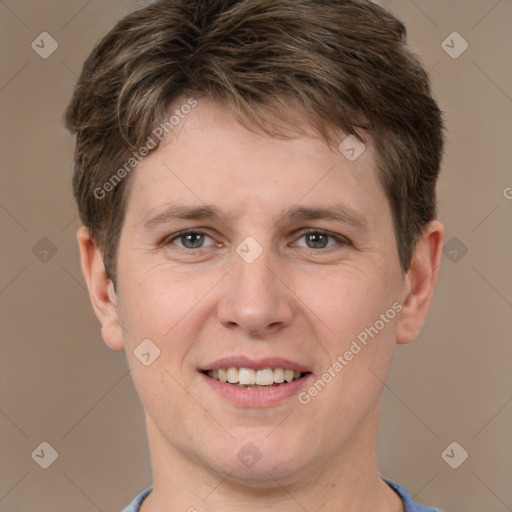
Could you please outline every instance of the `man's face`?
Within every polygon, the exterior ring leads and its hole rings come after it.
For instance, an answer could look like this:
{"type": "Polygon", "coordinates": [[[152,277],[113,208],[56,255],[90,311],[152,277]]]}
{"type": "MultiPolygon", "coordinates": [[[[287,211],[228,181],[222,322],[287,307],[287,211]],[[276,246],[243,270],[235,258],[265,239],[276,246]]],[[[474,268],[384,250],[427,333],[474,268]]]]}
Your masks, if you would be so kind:
{"type": "Polygon", "coordinates": [[[396,304],[404,300],[405,281],[400,268],[389,204],[376,175],[376,156],[371,145],[353,162],[317,138],[272,139],[243,128],[223,107],[201,100],[168,142],[142,161],[134,173],[118,251],[118,309],[129,365],[152,432],[175,454],[224,475],[265,483],[271,476],[284,480],[326,467],[375,434],[378,402],[393,353],[398,322],[396,304]],[[229,380],[261,378],[280,381],[293,370],[302,375],[298,380],[255,389],[220,381],[222,370],[209,377],[207,371],[231,368],[250,370],[228,371],[229,380]],[[133,353],[148,338],[161,350],[158,358],[146,367],[133,353]],[[202,209],[203,215],[173,216],[178,211],[202,209]],[[327,371],[332,379],[310,391],[327,371]],[[320,210],[337,212],[337,216],[325,216],[320,210]],[[218,215],[208,215],[211,207],[218,215]]]}

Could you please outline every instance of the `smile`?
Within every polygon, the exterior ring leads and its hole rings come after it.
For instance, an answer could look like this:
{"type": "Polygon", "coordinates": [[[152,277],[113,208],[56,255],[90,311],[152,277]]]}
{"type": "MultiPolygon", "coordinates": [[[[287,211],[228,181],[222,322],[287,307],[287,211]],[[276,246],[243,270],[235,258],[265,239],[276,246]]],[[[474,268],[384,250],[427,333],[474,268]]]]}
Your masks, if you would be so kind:
{"type": "Polygon", "coordinates": [[[257,408],[274,407],[295,396],[302,390],[313,377],[310,368],[290,360],[277,357],[273,357],[257,360],[252,359],[242,356],[225,358],[212,362],[198,369],[203,381],[208,387],[209,391],[222,400],[226,400],[239,407],[250,408],[257,408]]]}
{"type": "Polygon", "coordinates": [[[256,369],[241,367],[239,368],[233,367],[221,368],[214,370],[208,370],[204,372],[210,378],[239,387],[247,389],[258,389],[278,386],[285,383],[289,383],[299,379],[305,375],[305,372],[295,371],[291,369],[278,368],[266,368],[256,369]]]}

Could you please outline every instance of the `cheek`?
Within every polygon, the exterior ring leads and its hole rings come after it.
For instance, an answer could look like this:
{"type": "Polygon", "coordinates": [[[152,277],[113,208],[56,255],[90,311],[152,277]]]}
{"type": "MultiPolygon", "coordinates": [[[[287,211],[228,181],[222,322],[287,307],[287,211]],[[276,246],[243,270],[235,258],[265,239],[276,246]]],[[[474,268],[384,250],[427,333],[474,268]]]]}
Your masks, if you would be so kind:
{"type": "Polygon", "coordinates": [[[169,270],[153,268],[151,272],[118,274],[123,285],[120,289],[119,313],[126,345],[126,353],[134,385],[148,413],[154,418],[172,418],[169,424],[175,429],[179,427],[185,416],[189,413],[190,401],[182,386],[187,384],[183,366],[188,354],[199,337],[207,313],[204,308],[207,303],[201,299],[216,282],[201,275],[184,278],[169,270]],[[147,366],[136,356],[141,354],[139,346],[145,346],[144,353],[150,352],[151,363],[147,366]],[[151,340],[156,349],[149,343],[142,340],[151,340]],[[152,354],[159,354],[154,359],[152,354]]]}
{"type": "Polygon", "coordinates": [[[203,297],[214,287],[216,281],[199,274],[192,276],[182,276],[172,269],[156,268],[142,272],[130,272],[126,267],[126,272],[119,275],[122,286],[120,290],[119,313],[122,324],[125,329],[123,335],[128,346],[133,349],[144,339],[149,338],[164,351],[169,352],[166,348],[172,347],[174,365],[182,359],[180,352],[186,351],[187,339],[193,339],[194,332],[200,329],[201,322],[192,320],[199,315],[203,314],[201,309],[203,297]]]}
{"type": "Polygon", "coordinates": [[[396,308],[401,306],[396,302],[399,295],[399,286],[393,286],[400,281],[394,278],[391,272],[384,273],[368,268],[366,273],[354,268],[347,269],[337,274],[333,273],[319,294],[317,286],[303,286],[299,293],[310,311],[309,316],[316,327],[316,337],[325,355],[325,371],[330,370],[329,374],[324,377],[330,382],[318,396],[322,395],[318,402],[323,407],[337,407],[350,410],[357,418],[374,403],[382,389],[382,383],[390,366],[395,344],[395,337],[398,316],[396,308]]]}
{"type": "MultiPolygon", "coordinates": [[[[323,279],[305,279],[297,293],[310,311],[309,315],[312,319],[316,317],[315,323],[323,326],[327,334],[327,339],[322,335],[321,340],[330,340],[331,347],[329,351],[333,356],[333,349],[338,351],[342,349],[366,329],[371,327],[379,320],[380,316],[390,309],[399,296],[399,287],[392,284],[398,281],[391,276],[389,270],[385,273],[378,270],[355,268],[347,266],[338,272],[332,272],[323,279]]],[[[391,320],[378,330],[386,334],[395,326],[391,320]]]]}
{"type": "Polygon", "coordinates": [[[342,439],[351,434],[377,404],[390,366],[395,344],[395,334],[397,322],[396,301],[399,289],[393,289],[384,279],[377,276],[369,279],[369,273],[347,272],[331,278],[321,294],[313,293],[313,289],[303,288],[301,292],[305,302],[314,313],[310,317],[317,327],[317,339],[327,356],[324,368],[301,397],[306,411],[310,411],[313,416],[321,417],[324,410],[331,411],[324,427],[332,433],[333,439],[342,439]]]}

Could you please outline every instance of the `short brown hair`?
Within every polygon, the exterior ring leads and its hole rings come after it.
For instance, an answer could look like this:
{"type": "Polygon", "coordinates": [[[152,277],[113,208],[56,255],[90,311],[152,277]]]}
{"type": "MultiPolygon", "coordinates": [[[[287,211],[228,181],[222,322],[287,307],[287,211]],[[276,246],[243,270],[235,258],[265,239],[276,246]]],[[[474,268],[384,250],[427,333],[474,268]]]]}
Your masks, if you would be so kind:
{"type": "Polygon", "coordinates": [[[258,127],[268,134],[281,136],[272,118],[289,121],[290,104],[298,104],[321,136],[332,145],[332,128],[365,141],[368,134],[375,144],[379,176],[391,207],[401,268],[406,272],[419,235],[426,224],[436,216],[436,185],[444,144],[442,115],[431,94],[429,78],[418,59],[406,45],[406,30],[403,24],[384,9],[367,0],[159,0],[126,16],[97,44],[86,61],[65,114],[65,125],[76,137],[73,189],[81,220],[102,252],[107,272],[114,281],[117,248],[125,212],[129,176],[114,183],[105,197],[99,198],[97,192],[148,138],[166,118],[170,104],[179,97],[208,98],[224,105],[244,124],[258,127]]]}

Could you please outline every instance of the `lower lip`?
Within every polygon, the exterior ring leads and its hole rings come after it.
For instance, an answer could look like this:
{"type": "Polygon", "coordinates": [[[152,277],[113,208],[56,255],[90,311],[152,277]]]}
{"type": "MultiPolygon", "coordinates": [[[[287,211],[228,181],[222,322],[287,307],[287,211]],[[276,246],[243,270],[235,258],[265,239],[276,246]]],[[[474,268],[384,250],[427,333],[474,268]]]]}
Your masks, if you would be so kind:
{"type": "Polygon", "coordinates": [[[304,386],[306,382],[313,375],[310,374],[289,383],[285,383],[267,388],[253,389],[243,388],[211,378],[201,372],[202,378],[211,386],[213,390],[224,398],[239,406],[252,407],[267,407],[277,405],[284,400],[298,394],[299,390],[304,386]]]}

